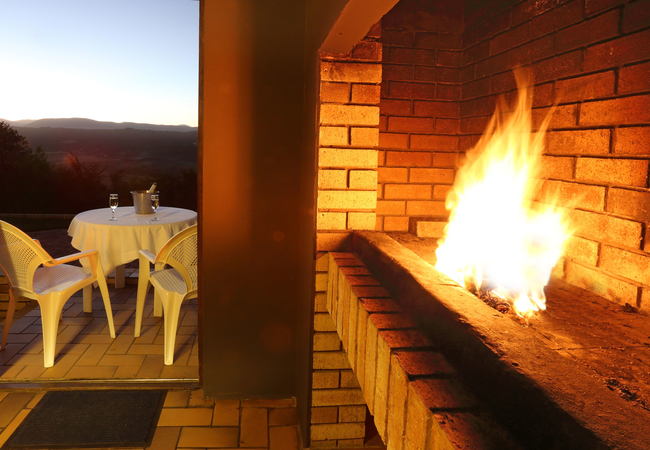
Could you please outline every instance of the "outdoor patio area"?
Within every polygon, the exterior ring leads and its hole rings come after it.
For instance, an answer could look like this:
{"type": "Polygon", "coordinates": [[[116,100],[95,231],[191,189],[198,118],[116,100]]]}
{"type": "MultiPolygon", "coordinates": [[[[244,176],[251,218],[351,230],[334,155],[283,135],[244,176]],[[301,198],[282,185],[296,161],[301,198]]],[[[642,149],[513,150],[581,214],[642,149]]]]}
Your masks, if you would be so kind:
{"type": "MultiPolygon", "coordinates": [[[[141,336],[134,339],[135,312],[137,289],[137,262],[128,265],[126,270],[127,286],[116,290],[110,275],[108,281],[116,331],[116,339],[110,337],[105,313],[99,290],[93,288],[93,313],[84,313],[82,306],[82,290],[73,295],[64,307],[58,331],[55,365],[46,369],[43,365],[43,343],[39,307],[35,302],[16,312],[10,333],[6,349],[0,353],[0,390],[3,383],[49,382],[56,380],[168,380],[198,381],[199,376],[198,349],[198,321],[197,298],[184,303],[181,308],[175,348],[174,365],[163,365],[163,317],[153,317],[153,288],[149,292],[144,312],[141,336]]],[[[70,239],[65,230],[55,230],[30,233],[54,258],[77,252],[70,245],[70,239]]],[[[0,322],[0,327],[4,327],[4,322],[0,322]]]]}

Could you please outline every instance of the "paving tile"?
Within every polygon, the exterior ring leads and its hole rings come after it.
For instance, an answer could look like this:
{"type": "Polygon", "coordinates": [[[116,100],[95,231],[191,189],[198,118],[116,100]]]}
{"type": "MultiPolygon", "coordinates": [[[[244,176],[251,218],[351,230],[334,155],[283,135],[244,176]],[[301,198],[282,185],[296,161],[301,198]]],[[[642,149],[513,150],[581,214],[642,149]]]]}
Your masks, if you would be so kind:
{"type": "Polygon", "coordinates": [[[189,426],[193,427],[198,426],[210,426],[212,422],[212,408],[163,408],[158,422],[158,426],[189,426]]]}
{"type": "Polygon", "coordinates": [[[17,344],[21,343],[25,344],[30,342],[36,338],[36,337],[40,337],[40,334],[32,333],[26,333],[14,334],[10,333],[8,339],[8,344],[17,344]]]}
{"type": "Polygon", "coordinates": [[[176,345],[174,357],[174,365],[181,366],[186,366],[190,356],[191,350],[191,345],[176,345]]]}
{"type": "Polygon", "coordinates": [[[43,359],[42,355],[36,355],[41,357],[40,361],[40,365],[36,365],[26,366],[17,374],[15,378],[21,379],[25,379],[38,378],[44,373],[46,369],[43,365],[43,359]]]}
{"type": "Polygon", "coordinates": [[[148,450],[175,450],[178,439],[180,434],[181,428],[179,427],[157,427],[150,447],[148,447],[148,450]]]}
{"type": "Polygon", "coordinates": [[[298,425],[297,412],[296,408],[277,408],[269,411],[269,426],[281,426],[298,425]]]}
{"type": "Polygon", "coordinates": [[[15,417],[32,399],[34,395],[33,393],[23,392],[19,392],[17,393],[11,393],[4,398],[0,404],[0,428],[7,427],[15,417]]]}
{"type": "Polygon", "coordinates": [[[25,408],[29,409],[33,409],[36,405],[43,397],[45,394],[45,392],[39,392],[41,393],[36,393],[30,401],[26,406],[25,408]]]}
{"type": "Polygon", "coordinates": [[[242,401],[242,407],[247,407],[270,408],[274,408],[295,407],[295,399],[247,399],[242,401]]]}
{"type": "Polygon", "coordinates": [[[296,426],[278,426],[278,427],[269,427],[269,450],[300,450],[297,428],[296,426]]]}
{"type": "Polygon", "coordinates": [[[100,333],[107,325],[107,320],[104,318],[93,318],[86,326],[82,332],[82,333],[87,334],[93,334],[100,333]]]}
{"type": "Polygon", "coordinates": [[[82,333],[76,337],[74,342],[77,343],[100,344],[113,344],[114,340],[110,335],[106,334],[88,334],[82,333]]]}
{"type": "Polygon", "coordinates": [[[39,366],[37,365],[44,366],[44,358],[42,354],[28,354],[20,353],[13,358],[7,362],[7,365],[28,365],[39,366]]]}
{"type": "Polygon", "coordinates": [[[140,366],[120,365],[113,376],[113,378],[126,379],[135,379],[140,369],[140,366]]]}
{"type": "Polygon", "coordinates": [[[127,354],[146,355],[164,355],[164,345],[146,344],[138,344],[134,343],[128,350],[127,354]]]}
{"type": "MultiPolygon", "coordinates": [[[[164,360],[163,355],[146,355],[144,362],[141,366],[140,370],[137,375],[137,378],[142,379],[155,379],[160,378],[164,365],[164,360]]],[[[198,375],[198,369],[197,372],[198,375]]]]}
{"type": "Polygon", "coordinates": [[[94,366],[83,366],[75,365],[65,374],[65,378],[70,379],[111,379],[117,370],[117,366],[102,366],[98,367],[94,366]]]}
{"type": "Polygon", "coordinates": [[[101,359],[103,357],[110,346],[110,344],[88,344],[88,348],[82,355],[79,359],[76,364],[78,366],[95,366],[101,359]]]}
{"type": "Polygon", "coordinates": [[[161,324],[143,324],[141,331],[141,335],[134,340],[134,344],[152,344],[156,336],[161,328],[161,324]]]}
{"type": "Polygon", "coordinates": [[[56,354],[75,354],[82,355],[88,348],[89,344],[85,343],[57,343],[55,347],[56,354]]]}
{"type": "Polygon", "coordinates": [[[134,355],[112,354],[105,354],[100,360],[97,365],[102,366],[102,365],[111,366],[141,366],[145,359],[145,355],[134,355]]]}
{"type": "Polygon", "coordinates": [[[68,355],[63,355],[55,359],[55,363],[54,366],[47,369],[45,371],[40,378],[63,378],[68,371],[74,366],[75,362],[79,359],[80,355],[74,355],[70,354],[68,355]]]}
{"type": "Polygon", "coordinates": [[[7,379],[16,378],[19,372],[23,370],[26,366],[17,365],[19,366],[0,366],[0,378],[3,379],[7,379]]]}
{"type": "Polygon", "coordinates": [[[239,426],[240,416],[240,400],[222,399],[215,400],[212,425],[215,426],[239,426]]]}
{"type": "Polygon", "coordinates": [[[23,349],[27,344],[15,344],[7,343],[4,350],[0,354],[0,366],[4,365],[23,349]]]}
{"type": "MultiPolygon", "coordinates": [[[[65,343],[70,343],[74,341],[74,340],[81,332],[86,326],[72,325],[67,325],[64,329],[59,332],[56,339],[58,344],[65,343]]],[[[60,329],[63,326],[59,325],[60,329]]]]}
{"type": "Polygon", "coordinates": [[[129,348],[132,344],[134,339],[133,335],[123,334],[118,335],[116,329],[116,337],[113,341],[106,354],[126,354],[129,348]]]}
{"type": "Polygon", "coordinates": [[[180,407],[183,408],[188,406],[191,392],[190,390],[168,390],[163,407],[166,408],[180,407]]]}
{"type": "Polygon", "coordinates": [[[28,414],[31,411],[27,409],[22,409],[15,417],[6,427],[0,434],[0,446],[3,446],[9,438],[28,414]]]}
{"type": "Polygon", "coordinates": [[[198,367],[174,366],[164,365],[160,378],[163,379],[198,379],[199,375],[198,367]]]}
{"type": "Polygon", "coordinates": [[[191,391],[189,402],[189,407],[208,407],[213,408],[215,403],[214,399],[205,398],[204,391],[201,387],[200,389],[195,389],[191,391]]]}
{"type": "Polygon", "coordinates": [[[264,408],[255,408],[248,407],[242,408],[241,417],[241,425],[240,423],[241,432],[239,440],[239,445],[242,447],[264,447],[268,446],[268,411],[264,408]]]}
{"type": "Polygon", "coordinates": [[[198,355],[191,354],[188,359],[187,364],[187,366],[197,367],[198,369],[199,365],[199,359],[198,355]]]}
{"type": "Polygon", "coordinates": [[[222,448],[227,447],[236,448],[238,444],[239,429],[236,427],[182,427],[180,436],[177,448],[222,448]]]}
{"type": "Polygon", "coordinates": [[[9,392],[7,391],[0,391],[0,404],[4,398],[9,395],[9,392]]]}

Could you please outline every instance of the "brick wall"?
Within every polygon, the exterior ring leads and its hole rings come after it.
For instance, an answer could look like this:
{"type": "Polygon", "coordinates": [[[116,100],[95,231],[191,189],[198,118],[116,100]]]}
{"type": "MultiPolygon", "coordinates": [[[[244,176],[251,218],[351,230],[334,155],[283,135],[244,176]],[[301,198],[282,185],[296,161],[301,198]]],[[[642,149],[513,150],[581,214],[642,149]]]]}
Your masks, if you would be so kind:
{"type": "Polygon", "coordinates": [[[445,198],[452,183],[458,163],[460,81],[462,14],[462,2],[447,1],[426,3],[410,0],[403,0],[382,19],[381,42],[383,46],[379,146],[377,229],[387,231],[408,231],[410,217],[446,217],[448,214],[444,207],[445,198]]]}
{"type": "Polygon", "coordinates": [[[578,202],[573,218],[578,228],[566,247],[566,256],[555,272],[574,285],[586,288],[613,301],[650,309],[650,247],[647,243],[650,197],[648,178],[650,149],[650,1],[570,0],[528,0],[523,2],[493,2],[491,6],[465,11],[466,30],[463,35],[462,85],[460,106],[461,128],[460,150],[466,150],[476,142],[492,113],[497,95],[514,93],[515,85],[511,69],[518,65],[530,68],[535,82],[533,121],[538,126],[551,105],[558,100],[558,108],[550,124],[544,159],[544,174],[548,179],[538,199],[543,200],[548,195],[558,195],[564,205],[578,202]]]}
{"type": "MultiPolygon", "coordinates": [[[[316,286],[313,352],[312,394],[310,437],[311,441],[310,448],[323,448],[340,446],[363,447],[365,433],[366,407],[361,389],[344,351],[334,323],[327,310],[327,290],[330,283],[330,254],[323,254],[316,261],[316,286]]],[[[332,276],[339,276],[334,270],[332,276]]]]}
{"type": "Polygon", "coordinates": [[[380,32],[378,23],[347,55],[321,53],[320,75],[321,79],[319,126],[317,222],[317,246],[319,251],[335,250],[341,248],[352,230],[362,230],[375,229],[376,221],[377,153],[381,72],[381,46],[377,41],[380,32]]]}

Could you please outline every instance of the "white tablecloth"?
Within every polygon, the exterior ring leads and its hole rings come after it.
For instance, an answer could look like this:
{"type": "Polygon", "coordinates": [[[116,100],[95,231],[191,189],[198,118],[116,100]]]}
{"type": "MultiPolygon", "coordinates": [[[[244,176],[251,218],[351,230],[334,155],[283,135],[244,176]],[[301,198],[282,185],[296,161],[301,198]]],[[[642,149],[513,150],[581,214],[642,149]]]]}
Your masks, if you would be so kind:
{"type": "Polygon", "coordinates": [[[160,221],[152,221],[153,214],[143,215],[135,214],[134,207],[118,207],[115,212],[116,221],[108,221],[111,217],[111,212],[109,208],[105,208],[87,211],[79,214],[73,219],[67,232],[72,238],[72,246],[81,251],[98,249],[105,275],[111,273],[116,267],[138,259],[140,249],[146,249],[156,254],[171,237],[184,229],[197,223],[197,213],[186,209],[167,207],[160,207],[155,215],[160,221]]]}

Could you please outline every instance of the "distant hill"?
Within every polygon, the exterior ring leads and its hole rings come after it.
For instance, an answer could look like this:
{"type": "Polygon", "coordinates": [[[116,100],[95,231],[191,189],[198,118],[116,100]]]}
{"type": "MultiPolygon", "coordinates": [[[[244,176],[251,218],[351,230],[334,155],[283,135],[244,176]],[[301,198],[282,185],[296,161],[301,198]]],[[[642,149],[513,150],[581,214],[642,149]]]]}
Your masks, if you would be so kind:
{"type": "Polygon", "coordinates": [[[145,130],[168,131],[197,131],[198,127],[191,127],[187,125],[164,125],[124,122],[120,123],[99,121],[83,118],[67,118],[49,119],[11,121],[0,119],[0,121],[4,121],[15,127],[38,128],[67,128],[72,129],[105,130],[132,129],[145,130]]]}
{"type": "MultiPolygon", "coordinates": [[[[27,139],[31,148],[35,149],[40,146],[50,161],[59,164],[65,163],[67,154],[71,152],[78,157],[81,162],[95,164],[106,169],[104,175],[107,176],[112,172],[119,170],[129,176],[140,176],[158,173],[174,173],[181,169],[197,168],[197,152],[198,132],[196,128],[188,127],[168,127],[172,130],[160,129],[136,129],[132,127],[117,129],[104,129],[45,127],[38,127],[28,123],[28,126],[15,126],[16,131],[27,139]]],[[[82,120],[84,124],[90,122],[101,123],[86,119],[45,119],[34,122],[82,120]]]]}

